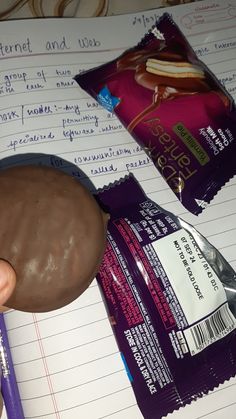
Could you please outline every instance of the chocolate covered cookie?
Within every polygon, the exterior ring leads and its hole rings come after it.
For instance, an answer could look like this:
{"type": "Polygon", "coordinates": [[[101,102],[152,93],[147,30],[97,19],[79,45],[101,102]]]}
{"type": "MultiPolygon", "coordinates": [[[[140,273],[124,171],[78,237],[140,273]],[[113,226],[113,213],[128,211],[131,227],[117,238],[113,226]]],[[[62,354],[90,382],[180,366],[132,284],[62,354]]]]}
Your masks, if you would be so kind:
{"type": "Polygon", "coordinates": [[[164,61],[153,58],[149,58],[146,62],[137,66],[135,73],[135,79],[138,84],[153,91],[152,102],[138,114],[130,123],[126,128],[131,132],[143,119],[143,118],[159,107],[162,102],[187,95],[192,95],[200,93],[205,93],[210,91],[210,87],[206,81],[205,74],[201,67],[188,62],[172,61],[164,61]]]}
{"type": "Polygon", "coordinates": [[[165,89],[172,88],[176,96],[178,96],[182,93],[187,94],[192,94],[198,92],[206,92],[210,90],[209,86],[206,82],[205,75],[201,68],[186,62],[180,62],[162,61],[151,58],[143,64],[137,67],[135,75],[135,80],[141,85],[146,88],[153,90],[157,87],[161,86],[165,89]]]}
{"type": "Polygon", "coordinates": [[[6,303],[7,307],[30,312],[44,312],[59,308],[69,303],[75,299],[89,286],[97,271],[103,255],[105,244],[107,215],[102,212],[95,199],[79,181],[61,171],[44,166],[23,166],[6,169],[0,172],[0,257],[8,261],[16,271],[17,283],[13,294],[6,303]]]}
{"type": "Polygon", "coordinates": [[[147,49],[138,49],[140,50],[133,49],[130,51],[126,51],[117,61],[117,71],[132,69],[136,69],[138,65],[143,63],[150,58],[154,58],[160,60],[168,60],[180,62],[183,61],[183,54],[177,51],[171,51],[165,50],[154,52],[152,48],[147,49]]]}

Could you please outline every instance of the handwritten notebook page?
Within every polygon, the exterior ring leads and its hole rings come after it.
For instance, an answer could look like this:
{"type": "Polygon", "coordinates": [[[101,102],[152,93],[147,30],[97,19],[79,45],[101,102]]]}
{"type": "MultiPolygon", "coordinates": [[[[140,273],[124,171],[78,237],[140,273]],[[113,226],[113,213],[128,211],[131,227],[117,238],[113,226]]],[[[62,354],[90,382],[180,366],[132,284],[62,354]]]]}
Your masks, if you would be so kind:
{"type": "MultiPolygon", "coordinates": [[[[79,72],[109,60],[137,42],[165,9],[138,14],[95,19],[41,20],[19,22],[2,22],[0,29],[1,40],[0,49],[1,60],[0,77],[0,155],[2,167],[24,163],[44,163],[67,171],[77,177],[89,187],[100,187],[132,171],[148,195],[166,208],[193,224],[218,247],[229,262],[236,268],[236,179],[232,179],[222,190],[208,208],[198,217],[189,214],[177,200],[158,173],[149,159],[123,128],[116,118],[102,109],[72,81],[72,76],[79,72]]],[[[141,419],[130,384],[126,375],[96,282],[94,281],[87,291],[76,301],[60,310],[44,314],[29,314],[12,311],[5,314],[20,393],[26,418],[65,419],[87,418],[92,419],[141,419]]],[[[172,15],[188,37],[198,54],[220,78],[230,92],[236,97],[236,53],[235,20],[231,18],[234,7],[225,3],[223,7],[210,1],[170,8],[172,15]]],[[[169,417],[189,419],[235,417],[236,401],[235,395],[236,380],[232,379],[211,394],[174,414],[169,417]]]]}

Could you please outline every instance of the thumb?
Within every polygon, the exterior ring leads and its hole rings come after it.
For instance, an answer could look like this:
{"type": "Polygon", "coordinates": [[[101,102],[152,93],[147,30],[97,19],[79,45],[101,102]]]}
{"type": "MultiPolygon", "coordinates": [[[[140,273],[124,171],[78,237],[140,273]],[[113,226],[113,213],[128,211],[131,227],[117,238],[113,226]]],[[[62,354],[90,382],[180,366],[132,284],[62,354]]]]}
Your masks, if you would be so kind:
{"type": "Polygon", "coordinates": [[[16,275],[14,270],[11,265],[7,262],[1,259],[0,260],[0,305],[4,305],[4,303],[8,300],[12,293],[15,287],[16,281],[16,275]]]}

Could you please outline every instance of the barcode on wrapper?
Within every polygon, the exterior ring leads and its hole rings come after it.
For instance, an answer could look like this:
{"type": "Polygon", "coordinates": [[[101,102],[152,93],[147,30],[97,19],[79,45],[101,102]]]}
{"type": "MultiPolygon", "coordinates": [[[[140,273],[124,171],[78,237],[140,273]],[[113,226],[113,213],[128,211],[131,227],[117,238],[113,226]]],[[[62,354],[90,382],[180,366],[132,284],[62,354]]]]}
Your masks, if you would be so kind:
{"type": "Polygon", "coordinates": [[[228,303],[227,303],[222,306],[216,311],[208,317],[191,327],[185,330],[184,334],[188,344],[191,355],[195,355],[200,352],[208,346],[227,335],[236,328],[236,319],[233,315],[229,308],[228,303]]]}

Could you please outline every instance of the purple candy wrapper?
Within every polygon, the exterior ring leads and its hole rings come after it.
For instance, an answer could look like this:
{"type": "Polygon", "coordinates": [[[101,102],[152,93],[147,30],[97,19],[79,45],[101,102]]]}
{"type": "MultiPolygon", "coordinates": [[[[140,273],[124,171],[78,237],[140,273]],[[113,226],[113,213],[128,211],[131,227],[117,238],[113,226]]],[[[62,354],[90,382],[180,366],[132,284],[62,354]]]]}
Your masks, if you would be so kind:
{"type": "Polygon", "coordinates": [[[206,65],[200,61],[184,36],[168,14],[164,14],[152,29],[137,46],[125,52],[115,60],[97,68],[78,74],[75,78],[79,85],[108,110],[115,113],[134,138],[144,149],[178,198],[188,210],[195,214],[199,214],[228,180],[236,174],[235,158],[236,130],[236,112],[233,100],[206,65]]]}
{"type": "Polygon", "coordinates": [[[202,396],[236,374],[236,275],[232,268],[212,245],[191,226],[179,218],[161,208],[147,197],[135,179],[131,175],[97,193],[100,205],[112,215],[108,224],[107,246],[97,279],[102,292],[112,326],[140,409],[145,419],[158,419],[202,396]]]}

